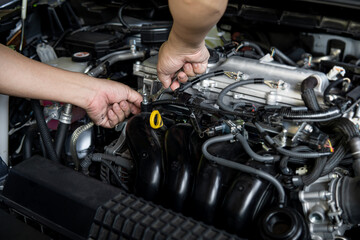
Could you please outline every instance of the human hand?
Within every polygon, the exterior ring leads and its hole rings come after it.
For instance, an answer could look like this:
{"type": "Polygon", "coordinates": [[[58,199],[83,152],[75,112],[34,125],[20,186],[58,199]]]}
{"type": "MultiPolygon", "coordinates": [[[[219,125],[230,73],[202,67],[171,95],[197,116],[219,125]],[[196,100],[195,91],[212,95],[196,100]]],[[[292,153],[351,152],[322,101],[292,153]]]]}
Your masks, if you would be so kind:
{"type": "Polygon", "coordinates": [[[89,116],[94,122],[97,125],[107,128],[113,128],[117,124],[122,121],[130,115],[130,113],[135,114],[139,113],[140,111],[139,107],[142,100],[142,96],[137,92],[133,90],[129,87],[123,84],[114,81],[102,79],[97,79],[98,83],[96,86],[98,87],[94,95],[90,97],[89,102],[85,108],[89,116]]]}
{"type": "Polygon", "coordinates": [[[179,82],[184,83],[188,80],[188,78],[205,72],[206,71],[209,55],[209,53],[206,47],[204,42],[199,46],[194,48],[186,47],[182,47],[181,44],[177,44],[176,42],[169,38],[169,40],[162,45],[159,52],[157,68],[158,76],[159,79],[162,83],[165,88],[171,87],[172,90],[174,90],[180,86],[179,82]],[[177,76],[177,80],[171,84],[171,80],[174,76],[177,71],[181,69],[182,67],[183,71],[180,71],[177,76]]]}

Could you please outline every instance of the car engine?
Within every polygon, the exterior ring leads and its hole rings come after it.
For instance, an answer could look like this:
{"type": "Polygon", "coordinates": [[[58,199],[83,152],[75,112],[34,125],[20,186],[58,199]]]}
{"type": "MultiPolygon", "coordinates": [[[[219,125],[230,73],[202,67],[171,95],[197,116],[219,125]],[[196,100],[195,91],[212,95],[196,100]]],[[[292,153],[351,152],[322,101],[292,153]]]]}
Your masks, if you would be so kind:
{"type": "Polygon", "coordinates": [[[23,54],[52,66],[97,77],[112,79],[129,85],[142,94],[141,113],[132,116],[111,130],[95,126],[84,110],[70,104],[10,97],[9,126],[5,133],[9,147],[0,167],[1,195],[1,209],[53,239],[286,239],[343,240],[358,239],[360,219],[360,105],[360,62],[359,37],[356,11],[360,8],[355,2],[347,4],[336,1],[277,1],[270,3],[263,1],[229,1],[225,15],[207,36],[206,43],[210,53],[208,68],[205,73],[191,78],[174,91],[163,88],[158,78],[156,69],[159,47],[166,40],[171,28],[171,21],[166,2],[160,1],[110,1],[105,3],[77,1],[63,2],[55,4],[32,5],[27,26],[36,25],[40,12],[45,11],[58,18],[47,31],[29,33],[23,54]],[[338,15],[337,7],[347,10],[350,21],[338,15]]]}

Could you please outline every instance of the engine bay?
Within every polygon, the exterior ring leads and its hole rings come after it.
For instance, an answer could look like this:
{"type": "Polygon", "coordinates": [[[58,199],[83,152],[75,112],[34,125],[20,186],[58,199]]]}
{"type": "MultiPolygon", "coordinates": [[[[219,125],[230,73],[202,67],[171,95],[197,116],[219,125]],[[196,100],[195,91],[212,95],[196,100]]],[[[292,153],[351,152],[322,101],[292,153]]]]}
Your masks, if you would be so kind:
{"type": "Polygon", "coordinates": [[[360,133],[360,56],[357,12],[359,6],[351,1],[347,4],[336,1],[297,1],[268,3],[264,1],[229,1],[225,15],[205,39],[210,55],[206,72],[191,78],[174,91],[163,88],[157,76],[157,54],[162,43],[166,41],[171,28],[171,18],[166,1],[110,1],[105,3],[77,1],[64,2],[53,5],[30,6],[27,41],[23,54],[28,57],[58,68],[125,83],[142,94],[141,113],[132,116],[111,130],[95,126],[84,110],[70,104],[10,97],[8,140],[7,168],[4,157],[0,168],[1,194],[1,208],[53,239],[313,239],[317,240],[336,239],[358,240],[360,219],[360,133]],[[38,18],[43,11],[51,13],[59,19],[40,30],[35,27],[37,22],[43,24],[38,18]],[[335,8],[348,12],[346,20],[335,8]]]}

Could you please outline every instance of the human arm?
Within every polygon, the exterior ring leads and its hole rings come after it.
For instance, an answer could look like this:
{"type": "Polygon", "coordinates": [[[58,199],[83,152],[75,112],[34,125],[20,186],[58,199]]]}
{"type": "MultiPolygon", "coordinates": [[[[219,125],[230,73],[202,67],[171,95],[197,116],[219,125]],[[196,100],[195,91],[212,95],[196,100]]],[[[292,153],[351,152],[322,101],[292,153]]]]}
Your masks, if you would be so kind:
{"type": "MultiPolygon", "coordinates": [[[[178,73],[178,80],[181,82],[186,82],[189,76],[202,73],[206,70],[209,54],[205,46],[205,37],[208,32],[217,22],[220,19],[226,8],[227,0],[169,0],[169,5],[171,13],[173,17],[173,26],[167,42],[163,44],[160,50],[157,69],[159,78],[165,88],[169,87],[171,83],[171,79],[178,70],[182,68],[185,70],[178,73]]],[[[173,90],[179,86],[179,82],[174,82],[171,87],[173,90]]]]}
{"type": "Polygon", "coordinates": [[[27,58],[0,44],[0,93],[9,95],[29,98],[49,100],[68,103],[84,108],[88,113],[89,117],[98,125],[105,127],[113,127],[131,113],[137,113],[142,99],[141,95],[127,86],[110,80],[92,78],[84,74],[71,72],[52,67],[47,65],[27,58]]]}

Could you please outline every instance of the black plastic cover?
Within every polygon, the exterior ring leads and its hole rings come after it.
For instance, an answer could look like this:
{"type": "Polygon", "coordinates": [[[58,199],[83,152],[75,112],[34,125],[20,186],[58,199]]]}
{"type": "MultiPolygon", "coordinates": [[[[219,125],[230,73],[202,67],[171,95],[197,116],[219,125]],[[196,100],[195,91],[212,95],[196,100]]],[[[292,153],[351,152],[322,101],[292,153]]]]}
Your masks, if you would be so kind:
{"type": "Polygon", "coordinates": [[[171,28],[171,24],[167,24],[157,24],[159,25],[153,24],[146,24],[142,25],[141,32],[141,39],[142,43],[152,43],[152,44],[165,42],[167,40],[170,33],[171,28]]]}
{"type": "Polygon", "coordinates": [[[95,215],[97,208],[118,194],[120,190],[112,186],[103,183],[97,180],[81,174],[64,166],[39,156],[35,156],[27,160],[12,168],[5,183],[3,197],[6,204],[27,216],[31,216],[35,220],[73,239],[86,239],[95,215]]]}
{"type": "Polygon", "coordinates": [[[71,34],[65,38],[65,44],[69,49],[71,53],[82,52],[89,52],[96,58],[101,57],[113,51],[117,48],[121,46],[121,39],[114,35],[104,33],[85,31],[82,31],[71,34]]]}

